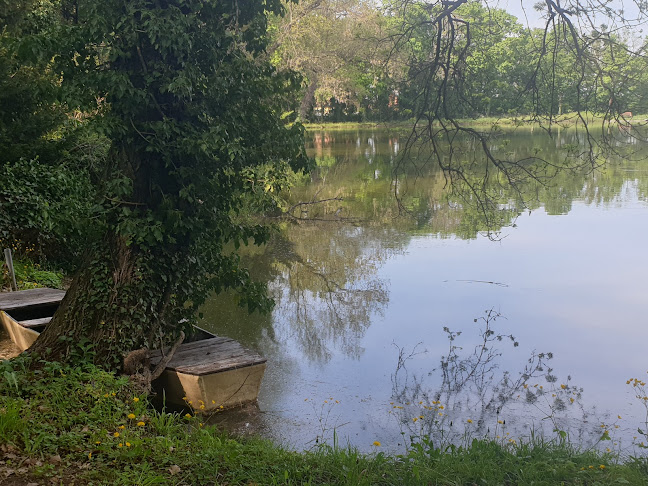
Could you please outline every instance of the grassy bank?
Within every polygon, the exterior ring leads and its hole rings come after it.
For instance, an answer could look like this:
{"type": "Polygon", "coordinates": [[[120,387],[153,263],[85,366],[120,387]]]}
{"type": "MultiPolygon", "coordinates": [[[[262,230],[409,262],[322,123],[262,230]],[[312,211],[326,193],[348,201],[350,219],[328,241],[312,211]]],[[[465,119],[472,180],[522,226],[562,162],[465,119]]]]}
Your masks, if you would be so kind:
{"type": "Polygon", "coordinates": [[[236,439],[204,423],[204,417],[157,412],[150,407],[146,395],[138,394],[125,378],[116,377],[84,363],[73,368],[43,362],[38,371],[30,371],[24,358],[0,363],[0,484],[13,485],[42,484],[224,484],[232,485],[269,484],[422,484],[459,485],[648,484],[648,464],[645,459],[627,459],[623,464],[614,464],[610,457],[593,452],[580,452],[569,444],[547,443],[522,443],[506,446],[476,440],[467,448],[451,448],[441,451],[426,443],[412,447],[408,453],[400,456],[389,456],[382,453],[380,444],[376,443],[374,454],[362,455],[352,449],[324,446],[306,453],[291,452],[259,439],[236,439]]]}
{"type": "MultiPolygon", "coordinates": [[[[475,128],[490,129],[494,127],[501,128],[540,127],[540,122],[524,115],[506,117],[487,117],[458,119],[457,122],[464,126],[475,128]]],[[[330,131],[359,130],[383,127],[388,127],[394,129],[407,129],[412,127],[415,120],[408,120],[392,122],[370,122],[304,123],[305,128],[310,131],[326,130],[330,131]]],[[[555,126],[566,128],[582,123],[580,119],[576,113],[567,113],[556,117],[551,121],[555,126]]],[[[583,115],[589,124],[599,125],[605,121],[601,114],[588,113],[583,115]]],[[[633,115],[631,123],[645,125],[648,115],[633,115]]],[[[548,125],[547,119],[541,121],[543,126],[548,125]]],[[[612,123],[616,123],[613,119],[612,123]]]]}

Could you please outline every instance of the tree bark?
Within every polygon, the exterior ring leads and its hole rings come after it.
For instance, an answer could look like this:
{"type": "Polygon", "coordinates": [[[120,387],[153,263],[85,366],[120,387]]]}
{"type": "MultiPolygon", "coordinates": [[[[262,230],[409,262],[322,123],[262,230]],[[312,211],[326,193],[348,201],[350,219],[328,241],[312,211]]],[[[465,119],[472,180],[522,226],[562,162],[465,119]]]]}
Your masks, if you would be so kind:
{"type": "Polygon", "coordinates": [[[172,304],[169,291],[160,277],[154,274],[155,268],[151,264],[150,258],[134,245],[127,245],[123,238],[115,235],[110,236],[90,251],[82,267],[75,277],[60,306],[45,330],[28,351],[48,360],[63,361],[70,359],[76,353],[88,352],[95,363],[108,369],[120,370],[125,353],[134,349],[159,347],[162,343],[174,340],[182,329],[165,322],[165,315],[172,304]],[[152,272],[142,271],[148,267],[152,272]]]}
{"type": "Polygon", "coordinates": [[[300,120],[307,121],[312,110],[314,105],[315,99],[315,92],[318,86],[318,77],[316,73],[312,72],[309,76],[309,84],[303,97],[300,106],[299,114],[300,120]]]}

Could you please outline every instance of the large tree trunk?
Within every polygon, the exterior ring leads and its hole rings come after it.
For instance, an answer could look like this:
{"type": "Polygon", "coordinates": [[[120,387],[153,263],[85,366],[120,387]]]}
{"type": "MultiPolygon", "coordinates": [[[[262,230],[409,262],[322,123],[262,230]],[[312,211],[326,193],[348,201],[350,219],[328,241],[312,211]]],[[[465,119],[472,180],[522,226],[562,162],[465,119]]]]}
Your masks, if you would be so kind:
{"type": "Polygon", "coordinates": [[[135,245],[127,246],[123,238],[113,235],[108,237],[101,244],[89,251],[84,264],[75,277],[64,299],[49,325],[28,351],[49,360],[65,361],[75,353],[90,351],[95,362],[109,369],[120,369],[124,354],[133,349],[158,347],[164,338],[165,343],[174,339],[181,329],[167,324],[165,318],[172,303],[170,290],[159,276],[155,276],[149,271],[155,269],[150,260],[135,245]]]}

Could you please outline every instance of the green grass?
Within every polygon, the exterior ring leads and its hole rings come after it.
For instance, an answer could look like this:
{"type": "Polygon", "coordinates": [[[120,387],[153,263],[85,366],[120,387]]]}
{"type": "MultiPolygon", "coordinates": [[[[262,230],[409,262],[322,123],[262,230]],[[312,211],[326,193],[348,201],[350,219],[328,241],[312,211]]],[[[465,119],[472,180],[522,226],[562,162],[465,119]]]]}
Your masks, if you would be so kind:
{"type": "MultiPolygon", "coordinates": [[[[519,115],[513,116],[466,118],[456,120],[462,125],[475,128],[490,128],[494,126],[501,128],[509,128],[530,127],[539,126],[539,123],[530,119],[529,115],[519,115]]],[[[320,123],[305,123],[304,126],[309,131],[316,131],[320,130],[335,131],[354,130],[376,128],[386,126],[393,128],[409,128],[414,124],[414,119],[410,120],[391,122],[366,122],[360,123],[356,122],[320,123]]],[[[580,123],[580,119],[574,111],[557,116],[552,121],[553,124],[567,128],[580,123]]],[[[588,123],[599,124],[604,121],[602,114],[584,113],[583,115],[588,123]]],[[[644,120],[648,119],[648,115],[634,114],[632,122],[644,124],[644,120]]],[[[547,125],[548,121],[544,119],[542,124],[547,125]]]]}
{"type": "Polygon", "coordinates": [[[0,363],[0,482],[9,477],[17,484],[33,482],[43,484],[157,484],[300,485],[304,484],[395,485],[405,484],[466,485],[541,485],[648,484],[648,463],[645,458],[629,458],[620,464],[597,452],[582,452],[569,444],[549,442],[519,443],[506,446],[487,441],[474,440],[466,447],[451,447],[441,450],[424,441],[412,447],[408,453],[396,456],[385,455],[377,445],[374,453],[366,455],[352,449],[324,445],[314,451],[301,453],[286,450],[260,439],[236,439],[217,429],[202,424],[203,418],[160,412],[151,409],[146,396],[137,394],[127,379],[114,376],[87,364],[71,367],[42,362],[37,370],[32,370],[27,357],[0,363]]]}
{"type": "Polygon", "coordinates": [[[22,260],[14,262],[14,268],[19,289],[26,289],[39,287],[62,288],[63,273],[56,271],[44,270],[38,265],[26,260],[22,260]]]}
{"type": "MultiPolygon", "coordinates": [[[[22,259],[18,260],[14,260],[14,268],[17,286],[19,290],[29,289],[42,287],[59,288],[63,288],[63,274],[59,271],[44,270],[37,264],[27,259],[22,259]]],[[[3,267],[4,271],[0,280],[0,287],[5,287],[9,289],[11,284],[10,277],[4,265],[3,267]]]]}

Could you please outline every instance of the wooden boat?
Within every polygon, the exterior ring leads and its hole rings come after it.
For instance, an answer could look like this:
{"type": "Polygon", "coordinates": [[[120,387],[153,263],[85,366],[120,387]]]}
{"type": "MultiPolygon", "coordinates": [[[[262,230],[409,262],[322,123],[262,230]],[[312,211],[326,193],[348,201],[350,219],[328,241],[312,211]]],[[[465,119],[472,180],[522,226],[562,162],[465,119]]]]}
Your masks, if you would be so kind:
{"type": "MultiPolygon", "coordinates": [[[[229,338],[216,336],[198,328],[193,340],[180,345],[160,377],[153,382],[153,389],[169,404],[182,407],[189,407],[198,412],[208,412],[237,406],[256,401],[266,367],[266,359],[254,352],[245,348],[239,343],[229,338]]],[[[156,350],[151,353],[151,365],[155,366],[162,358],[161,350],[156,350]]]]}
{"type": "Polygon", "coordinates": [[[16,292],[0,293],[0,323],[5,331],[20,350],[24,351],[32,345],[50,320],[65,295],[65,291],[47,288],[40,288],[16,292]]]}
{"type": "MultiPolygon", "coordinates": [[[[169,404],[182,407],[188,407],[199,413],[203,413],[237,406],[256,401],[266,366],[266,359],[229,338],[217,336],[203,329],[196,328],[196,332],[190,339],[179,346],[160,377],[152,383],[154,390],[169,404]]],[[[0,323],[14,343],[23,351],[30,347],[50,320],[65,294],[63,290],[47,289],[34,289],[0,294],[0,323]]],[[[162,350],[153,350],[151,354],[151,366],[155,367],[162,358],[162,350]]]]}

